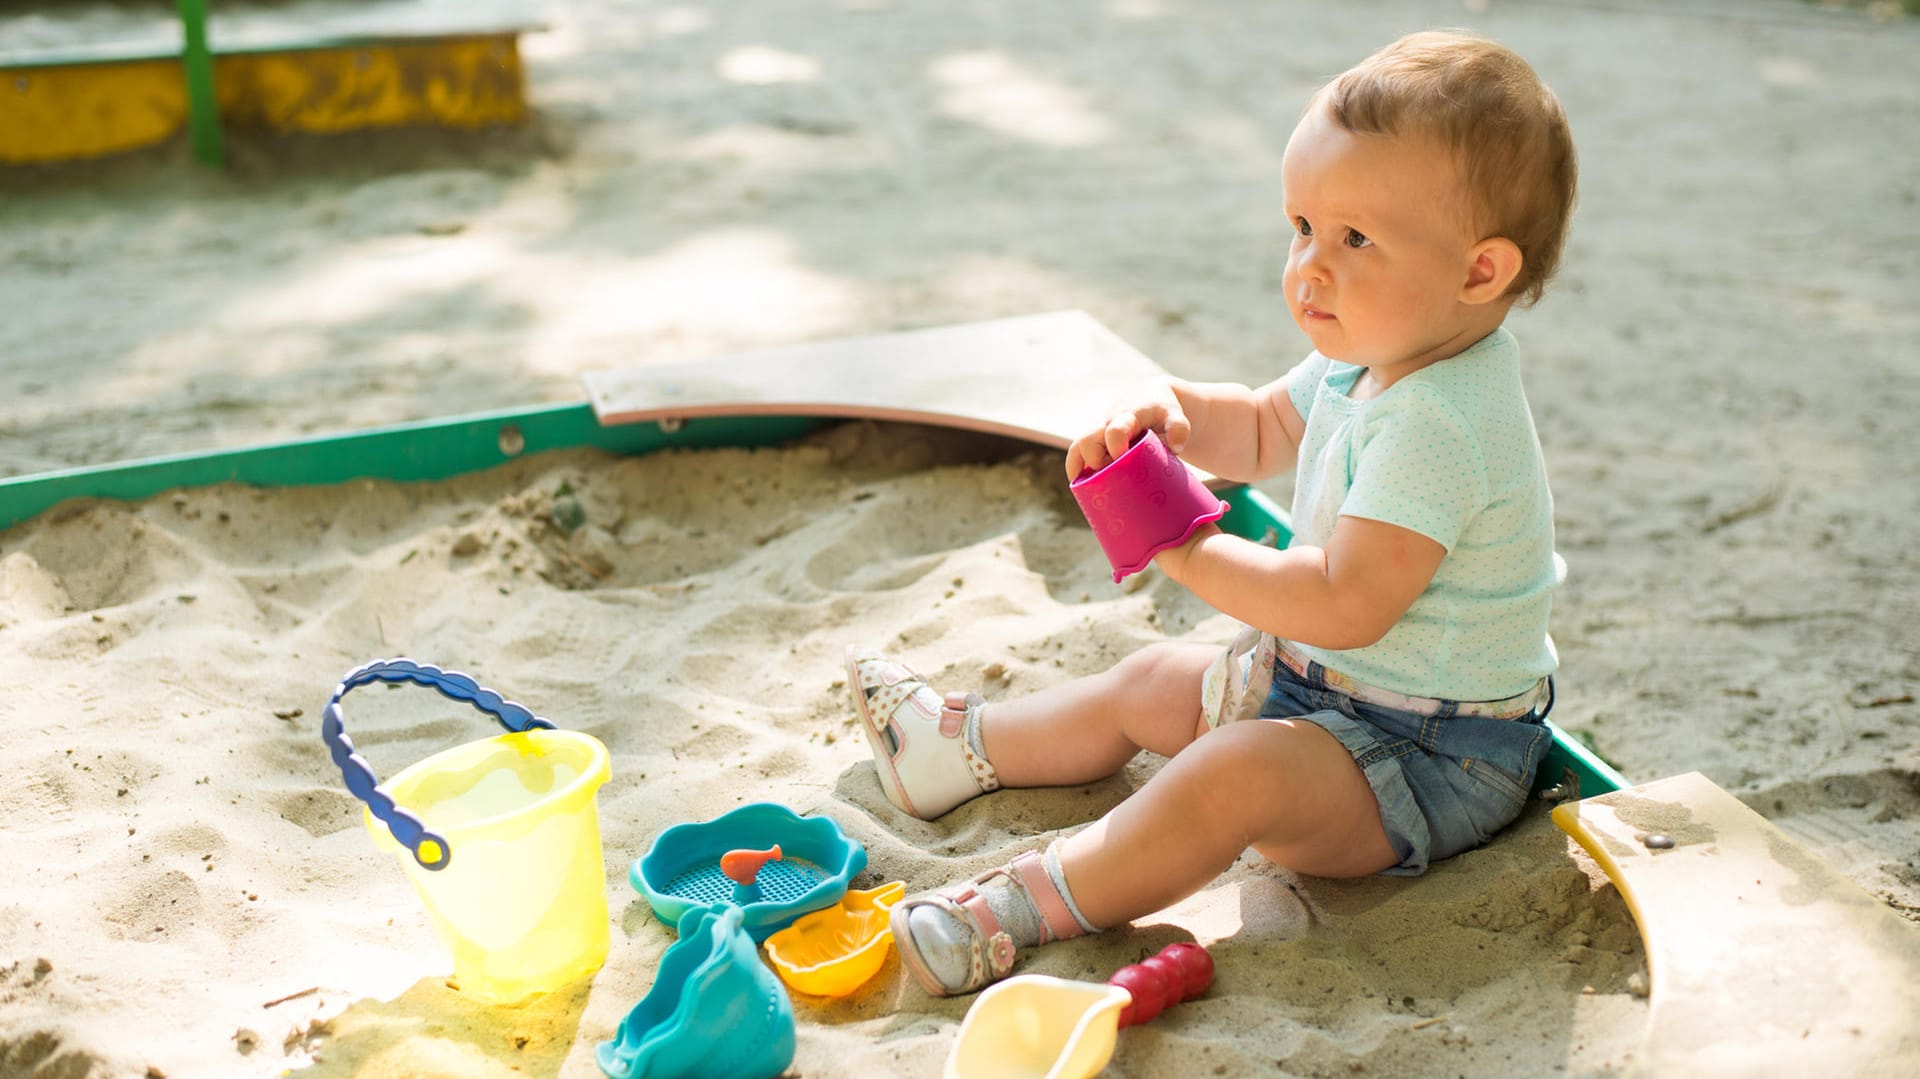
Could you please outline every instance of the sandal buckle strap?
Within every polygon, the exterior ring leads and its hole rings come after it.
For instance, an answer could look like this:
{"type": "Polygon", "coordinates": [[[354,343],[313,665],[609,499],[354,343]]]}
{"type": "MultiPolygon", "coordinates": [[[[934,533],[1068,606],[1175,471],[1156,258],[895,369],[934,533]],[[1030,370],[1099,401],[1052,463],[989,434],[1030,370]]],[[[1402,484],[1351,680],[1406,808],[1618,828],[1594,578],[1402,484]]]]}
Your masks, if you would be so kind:
{"type": "Polygon", "coordinates": [[[969,949],[969,986],[978,986],[1002,977],[1011,969],[1017,950],[1010,936],[1001,926],[986,899],[975,883],[970,883],[959,893],[950,898],[972,921],[977,932],[969,949]]]}
{"type": "Polygon", "coordinates": [[[984,794],[1000,789],[997,772],[988,760],[974,750],[971,739],[967,736],[966,728],[986,702],[979,693],[949,693],[945,700],[940,719],[940,730],[943,737],[956,738],[974,780],[984,794]]]}
{"type": "Polygon", "coordinates": [[[1041,943],[1081,936],[1084,932],[1047,871],[1043,854],[1029,851],[1013,858],[1011,865],[1015,878],[1026,891],[1041,919],[1041,943]]]}
{"type": "Polygon", "coordinates": [[[939,731],[942,737],[951,739],[963,735],[966,718],[966,710],[970,696],[978,696],[949,691],[945,696],[939,722],[939,731]]]}

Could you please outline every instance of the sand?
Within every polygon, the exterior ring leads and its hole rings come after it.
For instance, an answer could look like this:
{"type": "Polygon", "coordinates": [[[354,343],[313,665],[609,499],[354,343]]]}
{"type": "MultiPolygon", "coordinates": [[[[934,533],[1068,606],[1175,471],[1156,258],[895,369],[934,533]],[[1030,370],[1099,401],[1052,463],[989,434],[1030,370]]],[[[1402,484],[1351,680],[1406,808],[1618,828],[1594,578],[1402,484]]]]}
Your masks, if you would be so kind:
{"type": "MultiPolygon", "coordinates": [[[[106,162],[0,174],[0,470],[9,475],[580,397],[581,371],[1078,306],[1181,375],[1268,379],[1305,350],[1278,299],[1278,155],[1299,100],[1319,80],[1405,28],[1468,24],[1520,47],[1566,99],[1582,149],[1584,195],[1562,280],[1538,309],[1516,317],[1571,572],[1553,619],[1563,662],[1557,718],[1638,781],[1699,769],[1910,917],[1920,906],[1920,743],[1916,467],[1916,215],[1912,24],[1788,3],[1394,5],[754,3],[551,5],[552,30],[526,39],[537,123],[509,133],[234,139],[229,172],[202,173],[177,145],[106,162]]],[[[898,878],[922,888],[974,872],[1099,815],[1154,771],[1151,756],[1093,787],[1003,793],[921,823],[885,803],[846,699],[838,655],[849,641],[882,642],[944,682],[1012,695],[1093,670],[1162,635],[1222,642],[1233,626],[1153,574],[1115,586],[1048,453],[928,429],[849,423],[781,447],[616,457],[567,450],[440,484],[183,490],[136,503],[68,503],[0,534],[0,828],[11,860],[0,907],[0,1073],[34,1075],[593,1075],[592,1049],[644,993],[672,936],[624,879],[659,830],[763,798],[836,819],[870,854],[860,886],[898,878]],[[392,654],[448,665],[610,746],[615,776],[599,796],[615,945],[592,986],[510,1010],[480,1008],[444,983],[448,965],[398,865],[374,847],[318,736],[319,707],[347,669],[392,654]],[[585,526],[557,528],[555,498],[577,502],[585,526]]],[[[1495,843],[1410,880],[1320,881],[1245,859],[1203,894],[1129,928],[1038,951],[1022,969],[1095,980],[1175,939],[1199,939],[1220,963],[1215,990],[1122,1039],[1110,1075],[1617,1074],[1646,1021],[1644,957],[1621,898],[1536,807],[1495,843]]],[[[927,998],[892,961],[853,998],[799,1001],[798,1076],[935,1075],[969,1002],[927,998]]],[[[355,739],[382,774],[486,731],[478,717],[413,687],[350,697],[355,739]]]]}

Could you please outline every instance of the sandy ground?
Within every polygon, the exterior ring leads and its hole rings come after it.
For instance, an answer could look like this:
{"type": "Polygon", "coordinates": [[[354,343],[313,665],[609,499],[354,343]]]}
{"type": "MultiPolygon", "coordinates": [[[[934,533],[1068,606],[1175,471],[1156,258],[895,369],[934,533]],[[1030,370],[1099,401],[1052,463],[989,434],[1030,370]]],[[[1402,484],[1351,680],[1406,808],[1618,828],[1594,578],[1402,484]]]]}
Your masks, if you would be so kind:
{"type": "MultiPolygon", "coordinates": [[[[581,371],[1077,306],[1178,374],[1262,381],[1305,351],[1279,299],[1278,155],[1302,99],[1319,81],[1405,29],[1464,24],[1516,45],[1566,100],[1582,151],[1583,197],[1563,276],[1540,308],[1517,317],[1571,574],[1553,617],[1563,661],[1557,717],[1637,781],[1699,769],[1910,917],[1920,908],[1920,662],[1917,585],[1920,215],[1916,24],[1786,2],[1580,3],[736,2],[555,4],[525,45],[539,121],[519,132],[234,140],[226,173],[200,171],[177,145],[94,164],[0,174],[0,476],[579,397],[581,371]]],[[[882,640],[942,679],[1015,694],[1100,665],[1161,634],[1222,641],[1232,628],[1163,579],[1115,587],[1048,454],[922,429],[848,424],[778,449],[612,457],[567,451],[447,483],[273,490],[221,487],[53,510],[0,536],[0,778],[10,879],[0,899],[0,1073],[38,1075],[583,1075],[673,939],[625,884],[626,866],[661,828],[763,798],[833,817],[869,849],[868,883],[931,885],[980,869],[1109,808],[1158,765],[1146,756],[1106,784],[983,798],[930,825],[901,817],[882,799],[845,701],[837,655],[849,640],[882,640]],[[319,705],[347,668],[396,652],[455,667],[612,748],[616,773],[601,795],[614,954],[592,987],[502,1013],[461,998],[403,876],[371,843],[317,736],[319,705]],[[554,522],[568,496],[588,523],[568,536],[554,522]]],[[[1024,969],[1096,979],[1176,938],[1198,937],[1221,963],[1215,992],[1123,1038],[1110,1075],[1617,1074],[1645,1021],[1644,960],[1620,898],[1535,811],[1499,841],[1414,881],[1323,882],[1245,860],[1200,897],[1128,929],[1039,952],[1024,969]]],[[[893,962],[848,1001],[800,1000],[799,1075],[935,1074],[969,1002],[927,999],[893,962]]],[[[485,729],[423,689],[353,697],[360,745],[385,773],[485,729]]]]}

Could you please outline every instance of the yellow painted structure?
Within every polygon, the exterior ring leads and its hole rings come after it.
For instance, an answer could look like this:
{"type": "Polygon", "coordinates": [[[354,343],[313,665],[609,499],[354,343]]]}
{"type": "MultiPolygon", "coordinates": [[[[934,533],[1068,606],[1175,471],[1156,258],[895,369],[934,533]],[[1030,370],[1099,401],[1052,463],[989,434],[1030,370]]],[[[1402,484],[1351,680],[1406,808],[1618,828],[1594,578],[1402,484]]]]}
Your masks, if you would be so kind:
{"type": "MultiPolygon", "coordinates": [[[[215,83],[221,122],[226,126],[291,132],[330,133],[368,128],[430,125],[473,128],[522,122],[528,113],[516,30],[441,39],[385,40],[229,53],[214,57],[215,83]]],[[[78,159],[131,150],[161,142],[185,128],[189,117],[187,90],[180,59],[144,57],[113,60],[11,64],[0,69],[0,162],[18,164],[78,159]]]]}
{"type": "Polygon", "coordinates": [[[1647,953],[1650,983],[1649,1030],[1625,1067],[1628,1076],[1679,1079],[1707,1076],[1787,1076],[1908,1077],[1920,1075],[1920,926],[1910,923],[1699,772],[1686,774],[1557,806],[1552,820],[1582,845],[1611,878],[1636,919],[1647,953]]]}
{"type": "Polygon", "coordinates": [[[188,112],[186,87],[179,61],[147,60],[120,63],[20,68],[5,71],[4,107],[0,107],[0,162],[25,163],[82,158],[140,147],[162,141],[184,126],[188,112]]]}

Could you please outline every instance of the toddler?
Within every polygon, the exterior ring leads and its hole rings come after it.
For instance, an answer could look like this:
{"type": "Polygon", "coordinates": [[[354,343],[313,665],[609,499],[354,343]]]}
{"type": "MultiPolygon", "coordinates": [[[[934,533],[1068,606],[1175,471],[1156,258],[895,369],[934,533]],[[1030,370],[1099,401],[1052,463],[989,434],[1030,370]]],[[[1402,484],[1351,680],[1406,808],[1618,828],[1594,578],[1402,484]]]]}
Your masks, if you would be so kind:
{"type": "Polygon", "coordinates": [[[1314,350],[1281,378],[1259,388],[1168,379],[1151,386],[1068,449],[1067,476],[1104,466],[1150,429],[1188,460],[1224,478],[1252,481],[1297,466],[1291,546],[1279,551],[1207,527],[1154,559],[1162,572],[1249,628],[1228,648],[1170,641],[1145,647],[1106,671],[1009,702],[935,691],[907,666],[872,649],[848,650],[849,686],[889,801],[925,820],[995,788],[1083,784],[1115,773],[1142,748],[1170,758],[1150,781],[1094,824],[971,880],[903,899],[891,916],[903,962],[930,993],[970,993],[1009,973],[1017,949],[1123,924],[1199,891],[1249,848],[1298,873],[1331,877],[1422,873],[1429,863],[1483,843],[1519,814],[1545,749],[1556,657],[1547,630],[1551,594],[1560,579],[1546,470],[1520,378],[1517,342],[1502,325],[1511,307],[1536,301],[1557,266],[1575,196],[1576,157],[1561,104],[1524,61],[1500,44],[1453,32],[1421,32],[1390,44],[1315,93],[1288,141],[1283,164],[1284,210],[1293,230],[1283,281],[1286,303],[1314,350]]]}

